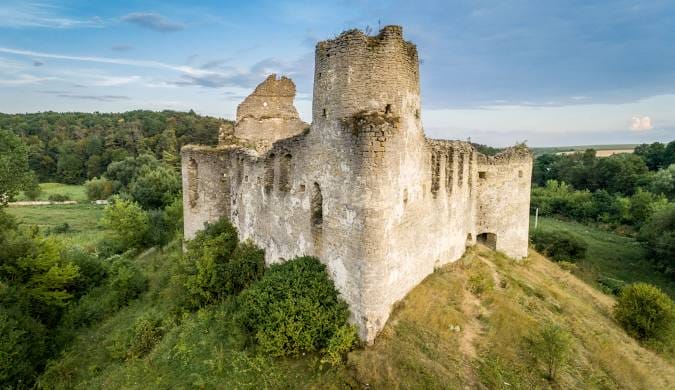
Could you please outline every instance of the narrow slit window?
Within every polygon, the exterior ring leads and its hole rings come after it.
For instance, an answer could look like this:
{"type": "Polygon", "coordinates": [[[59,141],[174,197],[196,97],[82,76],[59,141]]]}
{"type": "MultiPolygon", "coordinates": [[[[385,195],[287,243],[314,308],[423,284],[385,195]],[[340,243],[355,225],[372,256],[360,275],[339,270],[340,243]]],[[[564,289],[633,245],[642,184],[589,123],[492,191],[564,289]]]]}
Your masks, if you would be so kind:
{"type": "Polygon", "coordinates": [[[265,164],[264,188],[265,193],[269,194],[272,190],[274,185],[274,169],[275,155],[271,154],[265,164]]]}
{"type": "Polygon", "coordinates": [[[291,183],[290,185],[291,167],[292,154],[287,154],[280,160],[279,173],[279,191],[286,192],[290,191],[291,183]]]}
{"type": "Polygon", "coordinates": [[[198,175],[198,166],[197,161],[191,158],[188,164],[188,178],[189,204],[193,209],[197,204],[197,200],[199,199],[199,195],[198,188],[199,190],[198,175]]]}

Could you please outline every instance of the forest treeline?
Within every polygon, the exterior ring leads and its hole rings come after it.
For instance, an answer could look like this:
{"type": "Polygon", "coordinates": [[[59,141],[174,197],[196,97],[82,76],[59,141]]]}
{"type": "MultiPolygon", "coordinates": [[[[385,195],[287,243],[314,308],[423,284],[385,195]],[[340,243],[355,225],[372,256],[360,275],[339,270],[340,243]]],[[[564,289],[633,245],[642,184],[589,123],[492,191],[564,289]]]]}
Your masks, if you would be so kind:
{"type": "Polygon", "coordinates": [[[675,140],[667,144],[657,142],[638,146],[633,154],[618,154],[600,159],[593,149],[567,155],[547,154],[537,157],[534,164],[531,203],[533,209],[538,208],[541,215],[552,215],[584,223],[596,224],[621,234],[635,236],[644,244],[658,268],[667,274],[675,275],[675,140]]]}
{"type": "Polygon", "coordinates": [[[212,145],[217,144],[218,128],[227,121],[217,118],[197,115],[193,111],[187,112],[165,111],[157,112],[140,110],[121,113],[68,113],[48,112],[28,114],[0,114],[0,129],[8,130],[20,137],[28,151],[28,164],[40,182],[59,182],[69,184],[82,184],[87,180],[99,177],[105,172],[110,163],[149,154],[172,165],[178,165],[180,147],[190,143],[212,145]]]}

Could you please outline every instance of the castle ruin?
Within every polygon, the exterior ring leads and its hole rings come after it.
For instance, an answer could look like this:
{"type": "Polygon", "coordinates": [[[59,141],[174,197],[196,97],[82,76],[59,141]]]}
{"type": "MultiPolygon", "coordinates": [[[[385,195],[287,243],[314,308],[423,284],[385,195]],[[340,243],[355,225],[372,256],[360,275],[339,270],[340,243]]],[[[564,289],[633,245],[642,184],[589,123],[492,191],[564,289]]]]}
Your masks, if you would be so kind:
{"type": "Polygon", "coordinates": [[[515,259],[527,256],[530,188],[532,156],[524,146],[517,146],[495,156],[482,155],[468,142],[426,139],[421,121],[418,53],[414,45],[404,40],[400,26],[386,26],[374,37],[354,29],[316,45],[312,116],[311,126],[301,121],[293,104],[296,89],[290,78],[269,76],[238,106],[235,128],[223,128],[218,147],[186,146],[182,149],[182,165],[185,239],[190,239],[207,223],[226,216],[236,226],[242,239],[249,239],[265,250],[266,263],[280,262],[301,255],[314,255],[325,264],[343,298],[347,301],[362,338],[371,342],[383,327],[395,302],[401,299],[436,268],[460,258],[467,247],[479,241],[515,259]]]}

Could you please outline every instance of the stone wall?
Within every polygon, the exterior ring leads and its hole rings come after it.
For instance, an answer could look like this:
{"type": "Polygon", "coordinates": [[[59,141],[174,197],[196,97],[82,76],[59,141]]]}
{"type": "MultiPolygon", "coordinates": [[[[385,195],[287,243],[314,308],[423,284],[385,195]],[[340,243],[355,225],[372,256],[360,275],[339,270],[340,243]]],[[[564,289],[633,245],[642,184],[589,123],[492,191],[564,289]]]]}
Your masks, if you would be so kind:
{"type": "Polygon", "coordinates": [[[275,141],[297,135],[310,126],[301,120],[293,103],[296,92],[295,85],[291,79],[284,77],[278,78],[273,74],[256,87],[256,89],[237,107],[237,118],[234,130],[234,135],[241,140],[247,141],[252,145],[260,149],[268,149],[275,141]]]}
{"type": "Polygon", "coordinates": [[[317,45],[312,126],[304,132],[290,124],[297,114],[291,103],[296,90],[289,79],[269,77],[239,107],[234,140],[227,136],[218,148],[187,146],[182,150],[186,239],[192,237],[205,223],[227,215],[238,229],[242,239],[250,239],[265,250],[267,264],[306,254],[317,256],[325,263],[340,292],[351,308],[351,320],[358,325],[361,337],[371,342],[386,323],[391,307],[437,267],[459,258],[478,239],[515,258],[527,254],[527,238],[531,155],[520,147],[494,157],[483,156],[466,142],[425,139],[420,117],[418,56],[414,45],[403,40],[401,27],[387,26],[374,38],[353,30],[317,45]],[[268,117],[285,121],[287,133],[272,131],[277,124],[268,117]],[[249,143],[255,139],[269,142],[263,149],[249,143]],[[247,128],[246,120],[255,119],[247,128]]]}

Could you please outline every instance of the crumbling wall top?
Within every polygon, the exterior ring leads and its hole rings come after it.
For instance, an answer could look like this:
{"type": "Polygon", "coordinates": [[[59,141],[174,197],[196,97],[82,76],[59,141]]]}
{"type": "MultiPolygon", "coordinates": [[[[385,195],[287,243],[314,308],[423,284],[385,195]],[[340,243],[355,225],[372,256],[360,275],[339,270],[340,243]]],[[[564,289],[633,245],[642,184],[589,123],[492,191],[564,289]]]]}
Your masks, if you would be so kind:
{"type": "Polygon", "coordinates": [[[531,162],[533,158],[533,153],[523,142],[512,147],[510,147],[499,153],[493,156],[487,156],[479,153],[478,160],[478,164],[487,164],[489,165],[504,164],[520,162],[531,162]]]}
{"type": "Polygon", "coordinates": [[[418,56],[416,46],[412,43],[403,39],[403,30],[401,26],[395,25],[387,25],[381,29],[377,35],[370,36],[358,29],[351,29],[343,32],[335,38],[318,42],[316,46],[317,53],[322,53],[333,50],[345,50],[345,48],[354,45],[363,45],[370,48],[382,46],[388,43],[395,42],[402,44],[407,48],[407,52],[410,57],[416,61],[418,56]]]}
{"type": "Polygon", "coordinates": [[[298,112],[292,103],[296,93],[296,88],[294,83],[291,79],[284,76],[278,79],[276,74],[271,74],[261,83],[254,90],[237,108],[237,123],[245,118],[264,119],[272,118],[293,119],[299,119],[298,112]]]}

